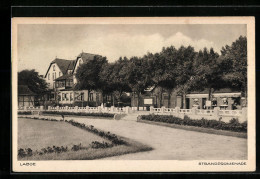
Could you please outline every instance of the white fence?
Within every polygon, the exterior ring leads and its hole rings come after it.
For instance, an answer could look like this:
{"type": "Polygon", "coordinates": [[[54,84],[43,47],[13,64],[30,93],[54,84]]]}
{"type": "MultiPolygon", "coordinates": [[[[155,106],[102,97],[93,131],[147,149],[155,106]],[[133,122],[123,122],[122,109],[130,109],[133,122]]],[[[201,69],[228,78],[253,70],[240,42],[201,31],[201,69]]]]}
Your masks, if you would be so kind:
{"type": "MultiPolygon", "coordinates": [[[[242,121],[246,121],[247,119],[247,108],[242,108],[242,110],[220,110],[220,108],[215,106],[214,110],[206,110],[194,108],[190,109],[180,109],[179,107],[173,108],[166,108],[164,107],[160,108],[156,108],[150,107],[150,113],[152,114],[169,115],[174,115],[176,116],[183,117],[186,115],[192,118],[193,119],[199,118],[216,119],[222,118],[221,117],[229,119],[230,118],[239,118],[241,122],[242,121]]],[[[25,108],[20,107],[19,106],[18,111],[50,111],[71,112],[75,112],[96,113],[119,113],[119,114],[123,113],[127,114],[130,113],[134,113],[138,110],[137,109],[136,107],[125,107],[121,108],[113,107],[100,107],[102,106],[96,107],[77,107],[79,106],[71,107],[66,106],[64,107],[53,107],[49,106],[48,109],[44,110],[43,106],[39,107],[23,107],[25,108]]],[[[146,108],[142,108],[141,111],[145,109],[146,108]]]]}
{"type": "Polygon", "coordinates": [[[135,108],[127,107],[118,108],[111,106],[113,107],[100,107],[102,106],[96,107],[87,107],[89,106],[83,107],[77,107],[79,106],[72,107],[64,106],[66,107],[61,107],[57,106],[55,107],[47,106],[49,107],[45,110],[44,110],[43,106],[39,107],[18,107],[18,111],[52,111],[67,112],[78,112],[95,113],[101,112],[104,113],[133,113],[135,110],[135,108]]]}
{"type": "Polygon", "coordinates": [[[153,114],[159,114],[181,116],[183,117],[185,115],[189,116],[192,118],[200,117],[204,117],[208,118],[209,117],[212,119],[218,119],[221,117],[231,117],[238,118],[242,121],[246,121],[247,119],[247,108],[242,108],[242,110],[220,110],[220,108],[219,107],[215,107],[214,110],[206,110],[194,108],[190,109],[180,109],[179,107],[173,108],[164,108],[166,107],[159,108],[155,108],[151,107],[150,109],[150,113],[153,114]]]}

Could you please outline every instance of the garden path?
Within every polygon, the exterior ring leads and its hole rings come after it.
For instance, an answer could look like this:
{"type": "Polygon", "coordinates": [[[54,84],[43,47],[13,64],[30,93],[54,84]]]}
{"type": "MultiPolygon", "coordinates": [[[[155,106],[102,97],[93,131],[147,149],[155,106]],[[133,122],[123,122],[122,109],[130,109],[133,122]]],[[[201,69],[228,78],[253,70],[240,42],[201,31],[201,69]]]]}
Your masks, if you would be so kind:
{"type": "Polygon", "coordinates": [[[218,135],[178,129],[136,122],[135,120],[117,120],[95,119],[79,117],[73,117],[73,119],[79,122],[94,126],[97,128],[117,134],[140,142],[149,145],[155,149],[151,151],[131,154],[106,158],[108,160],[116,159],[121,160],[121,159],[138,160],[147,160],[151,159],[156,160],[200,160],[204,159],[217,160],[235,160],[233,159],[241,160],[247,158],[247,139],[228,136],[218,135]]]}
{"type": "MultiPolygon", "coordinates": [[[[132,139],[148,145],[154,148],[152,151],[135,153],[105,158],[107,160],[240,160],[247,159],[247,139],[228,136],[218,135],[172,128],[136,122],[136,118],[122,120],[100,119],[88,117],[66,116],[66,120],[72,119],[81,123],[85,123],[87,125],[92,125],[99,129],[106,131],[109,131],[118,135],[132,139]]],[[[61,118],[57,116],[53,118],[61,118]]]]}

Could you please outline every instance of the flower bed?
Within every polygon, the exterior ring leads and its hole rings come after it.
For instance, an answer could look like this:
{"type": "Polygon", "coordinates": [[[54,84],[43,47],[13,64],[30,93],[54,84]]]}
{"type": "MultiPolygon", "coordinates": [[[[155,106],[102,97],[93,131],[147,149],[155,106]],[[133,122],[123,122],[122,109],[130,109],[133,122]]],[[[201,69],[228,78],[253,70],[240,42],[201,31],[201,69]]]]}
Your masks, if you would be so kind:
{"type": "Polygon", "coordinates": [[[200,120],[195,120],[191,119],[187,116],[183,117],[185,118],[183,119],[170,115],[140,115],[142,116],[138,116],[138,120],[142,120],[158,122],[173,124],[181,125],[192,126],[207,128],[211,128],[219,130],[225,130],[237,132],[247,132],[247,122],[239,123],[237,119],[233,118],[234,119],[231,119],[229,123],[226,123],[222,121],[212,120],[208,120],[203,118],[200,120]]]}
{"type": "Polygon", "coordinates": [[[114,116],[114,114],[106,113],[92,113],[76,112],[67,112],[51,111],[43,111],[42,114],[47,114],[62,115],[68,115],[83,116],[89,116],[100,117],[104,117],[113,118],[114,116]]]}
{"type": "MultiPolygon", "coordinates": [[[[81,144],[77,145],[73,145],[71,149],[68,149],[68,147],[60,146],[62,147],[56,147],[56,146],[43,148],[39,151],[35,150],[34,152],[31,148],[24,148],[26,149],[20,148],[18,151],[18,156],[20,159],[25,157],[29,157],[39,155],[49,154],[54,153],[60,153],[72,151],[71,152],[75,151],[86,150],[87,150],[91,148],[94,149],[102,149],[109,148],[120,145],[128,145],[126,144],[128,143],[121,139],[116,135],[109,132],[105,132],[101,130],[94,128],[94,126],[90,125],[90,126],[83,124],[77,122],[72,120],[66,120],[64,121],[76,127],[78,127],[82,129],[97,135],[105,139],[107,139],[112,142],[110,143],[104,142],[94,141],[88,146],[82,146],[81,144]]],[[[25,118],[29,118],[37,120],[53,121],[58,122],[56,121],[60,121],[62,122],[64,120],[60,120],[49,118],[42,118],[29,116],[25,116],[25,118]]]]}
{"type": "Polygon", "coordinates": [[[55,146],[51,147],[49,146],[45,148],[42,148],[40,151],[36,150],[34,151],[30,148],[24,148],[26,149],[20,148],[18,151],[18,158],[30,157],[34,155],[40,155],[56,153],[61,153],[71,151],[87,150],[91,148],[96,149],[104,148],[108,148],[113,147],[113,144],[109,144],[109,143],[103,141],[102,143],[97,141],[93,141],[89,146],[90,147],[84,146],[80,145],[82,144],[74,145],[72,146],[70,150],[67,146],[65,147],[63,146],[59,147],[55,146]]]}
{"type": "Polygon", "coordinates": [[[95,126],[89,125],[91,126],[84,125],[86,124],[75,122],[77,121],[69,120],[70,121],[65,120],[65,122],[67,122],[74,126],[78,127],[85,130],[98,135],[101,137],[105,138],[112,142],[113,145],[122,145],[127,143],[121,139],[119,139],[116,135],[109,132],[105,132],[101,130],[99,130],[95,128],[93,127],[95,126]]]}

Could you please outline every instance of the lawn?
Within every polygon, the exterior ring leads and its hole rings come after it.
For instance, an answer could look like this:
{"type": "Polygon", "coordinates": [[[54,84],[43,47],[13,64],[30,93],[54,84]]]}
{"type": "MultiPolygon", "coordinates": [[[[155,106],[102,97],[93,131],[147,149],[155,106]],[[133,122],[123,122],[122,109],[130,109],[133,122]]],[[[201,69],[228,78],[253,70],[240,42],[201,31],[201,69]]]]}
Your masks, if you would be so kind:
{"type": "Polygon", "coordinates": [[[52,147],[53,145],[58,146],[66,146],[70,149],[74,145],[80,144],[84,147],[86,147],[86,149],[75,151],[68,150],[67,152],[59,153],[49,153],[41,155],[36,155],[19,158],[19,160],[88,160],[120,155],[130,153],[152,150],[152,148],[148,146],[132,140],[126,138],[122,138],[126,143],[126,145],[119,145],[107,148],[92,149],[89,145],[94,141],[111,143],[110,141],[87,131],[71,125],[65,122],[49,121],[37,120],[31,119],[19,118],[18,125],[18,148],[31,148],[33,151],[38,150],[38,151],[49,146],[52,147]]]}
{"type": "Polygon", "coordinates": [[[83,146],[88,146],[93,141],[97,141],[101,142],[104,141],[109,143],[109,141],[91,133],[83,131],[80,129],[63,122],[46,121],[29,119],[19,118],[18,125],[18,148],[30,148],[33,150],[41,150],[42,148],[55,145],[56,146],[68,146],[69,149],[74,145],[81,143],[83,146]]]}

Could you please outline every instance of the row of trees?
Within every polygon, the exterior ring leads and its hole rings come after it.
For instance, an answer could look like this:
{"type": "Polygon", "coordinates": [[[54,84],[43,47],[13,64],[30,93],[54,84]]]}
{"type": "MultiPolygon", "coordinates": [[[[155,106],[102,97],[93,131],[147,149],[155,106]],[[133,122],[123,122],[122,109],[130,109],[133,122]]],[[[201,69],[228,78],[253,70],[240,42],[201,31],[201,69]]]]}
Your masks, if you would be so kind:
{"type": "Polygon", "coordinates": [[[183,46],[177,49],[173,46],[163,48],[161,52],[153,54],[152,53],[148,53],[142,57],[132,57],[129,59],[125,57],[121,57],[116,61],[110,64],[105,57],[97,57],[92,60],[85,63],[78,68],[76,75],[78,81],[77,88],[79,89],[96,90],[102,91],[102,94],[113,94],[119,101],[124,91],[125,92],[133,92],[137,94],[138,98],[138,108],[140,96],[148,87],[154,86],[159,87],[161,91],[166,90],[168,93],[168,105],[170,105],[170,96],[174,90],[183,95],[185,104],[185,95],[192,90],[203,90],[207,88],[209,92],[209,99],[211,98],[211,94],[214,90],[227,87],[241,90],[246,96],[247,86],[247,38],[241,36],[230,46],[227,45],[221,49],[221,54],[216,53],[213,48],[209,49],[205,48],[197,53],[192,46],[185,47],[183,46]]]}

